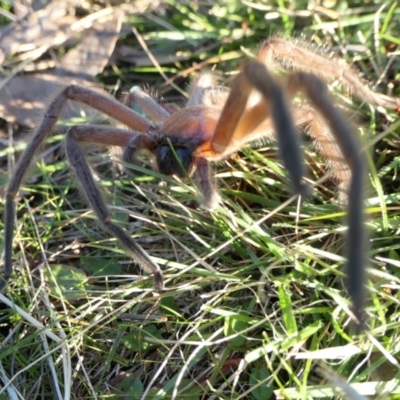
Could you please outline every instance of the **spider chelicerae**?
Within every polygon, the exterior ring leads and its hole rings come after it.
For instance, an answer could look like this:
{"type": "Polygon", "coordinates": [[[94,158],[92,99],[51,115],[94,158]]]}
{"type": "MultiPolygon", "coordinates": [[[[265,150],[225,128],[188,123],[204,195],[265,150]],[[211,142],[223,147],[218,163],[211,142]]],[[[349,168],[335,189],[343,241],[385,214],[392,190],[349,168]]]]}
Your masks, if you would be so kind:
{"type": "Polygon", "coordinates": [[[365,165],[357,138],[344,117],[331,100],[324,80],[338,80],[362,100],[378,107],[399,108],[400,101],[375,93],[365,86],[350,66],[341,60],[326,58],[303,46],[278,38],[272,38],[262,44],[255,59],[248,61],[234,80],[230,89],[217,86],[211,73],[200,74],[192,86],[191,95],[184,108],[171,112],[136,87],[131,91],[124,104],[90,89],[74,85],[67,86],[55,96],[25,151],[22,155],[11,178],[6,194],[5,211],[5,272],[0,284],[1,291],[12,274],[12,250],[15,213],[15,200],[23,178],[36,152],[53,129],[67,100],[80,102],[108,115],[127,126],[129,130],[105,126],[75,126],[66,133],[66,155],[89,203],[104,228],[119,241],[141,267],[154,276],[156,289],[164,289],[163,276],[159,267],[139,245],[120,227],[113,222],[109,211],[96,185],[82,150],[82,145],[92,144],[96,146],[118,146],[124,148],[123,157],[124,162],[134,163],[138,150],[146,150],[154,155],[156,168],[165,175],[192,176],[202,195],[201,206],[211,210],[217,205],[219,197],[213,180],[210,162],[224,159],[247,143],[260,138],[277,137],[280,156],[289,175],[294,193],[302,195],[307,191],[304,182],[305,171],[301,145],[296,126],[301,126],[318,144],[318,149],[326,158],[338,178],[340,197],[348,206],[347,259],[347,285],[356,318],[361,322],[364,300],[366,230],[364,226],[363,204],[365,165]],[[299,93],[309,100],[308,105],[293,105],[292,98],[299,93]],[[291,69],[290,73],[277,75],[276,68],[283,63],[291,69]],[[127,106],[132,102],[142,109],[147,118],[127,106]]]}

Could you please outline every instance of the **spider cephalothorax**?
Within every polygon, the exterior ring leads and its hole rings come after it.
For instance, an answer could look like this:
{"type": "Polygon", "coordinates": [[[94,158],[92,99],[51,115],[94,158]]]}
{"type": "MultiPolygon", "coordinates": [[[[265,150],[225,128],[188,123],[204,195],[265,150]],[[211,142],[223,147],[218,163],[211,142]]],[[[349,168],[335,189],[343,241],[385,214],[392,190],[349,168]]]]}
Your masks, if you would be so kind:
{"type": "Polygon", "coordinates": [[[77,126],[70,129],[66,136],[66,154],[87,199],[105,229],[119,241],[143,268],[154,275],[156,288],[163,289],[163,277],[159,268],[142,248],[121,228],[113,223],[108,209],[96,185],[81,148],[85,143],[100,146],[119,146],[125,149],[123,157],[126,162],[135,162],[136,154],[139,150],[146,150],[155,156],[157,167],[161,173],[183,177],[191,173],[202,195],[201,204],[208,209],[214,209],[219,199],[213,180],[210,162],[224,159],[247,143],[259,138],[277,137],[281,158],[290,178],[294,192],[304,194],[304,171],[303,158],[296,126],[308,127],[306,132],[314,138],[321,153],[325,156],[338,178],[341,195],[348,196],[347,285],[357,318],[361,321],[364,302],[365,262],[365,232],[363,212],[363,184],[365,171],[363,159],[357,139],[345,119],[332,102],[323,80],[340,80],[361,99],[375,106],[399,108],[400,102],[396,99],[379,95],[368,89],[347,64],[326,58],[300,46],[281,39],[270,39],[261,46],[256,59],[248,62],[234,80],[231,90],[216,85],[213,75],[209,73],[202,74],[194,81],[188,102],[181,111],[162,106],[135,86],[123,104],[90,89],[73,85],[67,87],[54,98],[27,148],[19,160],[6,193],[5,220],[5,272],[0,291],[12,273],[13,224],[15,217],[15,199],[23,178],[35,153],[53,129],[66,101],[71,100],[84,103],[112,117],[127,126],[130,130],[100,126],[77,126]],[[272,73],[276,59],[294,70],[281,79],[272,73]],[[307,104],[292,106],[291,99],[298,94],[309,100],[307,104]],[[125,105],[133,102],[140,108],[144,116],[125,105]]]}
{"type": "MultiPolygon", "coordinates": [[[[217,96],[225,95],[220,88],[204,90],[199,85],[198,89],[202,95],[197,94],[195,101],[200,104],[190,105],[170,115],[162,108],[148,95],[135,87],[128,97],[128,104],[134,99],[142,106],[144,110],[149,110],[149,104],[152,104],[153,109],[159,108],[160,113],[166,113],[166,115],[155,119],[145,138],[141,135],[132,139],[126,149],[124,155],[124,161],[136,163],[136,153],[145,150],[151,153],[155,158],[155,168],[160,172],[166,175],[175,175],[182,178],[192,175],[202,194],[201,204],[203,208],[211,210],[216,207],[219,197],[215,190],[210,172],[211,167],[208,161],[203,157],[200,149],[211,140],[221,112],[221,103],[210,108],[209,99],[215,100],[217,96]]],[[[199,82],[208,81],[214,78],[207,74],[199,78],[199,82]]],[[[214,161],[227,157],[223,155],[215,155],[214,161]]]]}

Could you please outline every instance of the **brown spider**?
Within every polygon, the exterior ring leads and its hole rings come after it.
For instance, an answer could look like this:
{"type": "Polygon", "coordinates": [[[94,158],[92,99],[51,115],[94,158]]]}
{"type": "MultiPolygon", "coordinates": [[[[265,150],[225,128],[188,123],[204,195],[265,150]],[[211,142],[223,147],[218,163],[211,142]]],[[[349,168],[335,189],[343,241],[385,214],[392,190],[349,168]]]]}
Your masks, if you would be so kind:
{"type": "Polygon", "coordinates": [[[330,79],[339,79],[360,98],[376,106],[398,107],[396,100],[376,94],[363,85],[351,68],[345,63],[327,59],[309,50],[281,39],[270,39],[262,45],[256,59],[248,62],[234,81],[231,90],[216,86],[211,74],[201,74],[194,83],[190,97],[184,109],[170,113],[149,96],[137,89],[132,90],[125,103],[136,102],[148,118],[111,98],[87,88],[71,85],[62,90],[51,103],[41,123],[17,165],[6,194],[5,217],[5,271],[0,290],[4,288],[12,272],[13,223],[15,216],[15,199],[23,178],[37,150],[52,130],[67,100],[84,103],[126,125],[130,130],[101,126],[75,126],[66,133],[66,155],[94,212],[106,230],[117,239],[143,268],[154,275],[156,289],[163,290],[163,276],[159,267],[137,243],[121,228],[112,222],[110,213],[96,185],[81,148],[84,143],[99,146],[119,146],[125,149],[123,159],[127,162],[134,162],[137,151],[144,149],[155,155],[156,167],[163,174],[181,176],[192,175],[202,194],[201,206],[212,210],[219,201],[213,182],[210,161],[222,160],[256,138],[277,136],[282,161],[289,173],[294,193],[305,194],[303,156],[296,126],[308,126],[307,131],[318,143],[320,151],[325,155],[338,177],[341,190],[348,192],[347,288],[352,299],[355,314],[360,322],[364,303],[365,247],[365,232],[363,212],[363,188],[365,168],[356,137],[341,114],[331,101],[325,84],[317,75],[330,79]],[[274,78],[269,71],[277,60],[282,60],[296,70],[282,79],[274,78]],[[310,105],[291,106],[291,98],[300,91],[310,101],[310,105]]]}

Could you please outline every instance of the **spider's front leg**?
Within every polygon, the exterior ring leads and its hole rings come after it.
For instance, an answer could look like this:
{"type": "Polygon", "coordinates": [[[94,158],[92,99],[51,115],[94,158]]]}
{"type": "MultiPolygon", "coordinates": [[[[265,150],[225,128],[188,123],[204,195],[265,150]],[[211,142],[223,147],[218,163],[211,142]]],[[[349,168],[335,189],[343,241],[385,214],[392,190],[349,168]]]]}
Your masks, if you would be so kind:
{"type": "MultiPolygon", "coordinates": [[[[339,111],[332,103],[325,83],[315,75],[308,73],[297,72],[292,74],[286,87],[290,95],[294,95],[298,91],[303,91],[324,119],[333,135],[346,163],[351,171],[351,179],[348,191],[348,218],[347,251],[347,288],[353,303],[353,311],[360,326],[363,327],[363,314],[365,299],[365,272],[366,258],[365,254],[366,238],[366,228],[364,222],[364,174],[365,170],[364,163],[356,137],[339,111]]],[[[268,99],[273,103],[275,102],[274,92],[271,88],[270,76],[263,64],[253,60],[245,67],[244,72],[250,83],[268,99]]],[[[277,135],[286,135],[280,120],[287,117],[277,109],[277,115],[272,114],[277,135]]]]}
{"type": "MultiPolygon", "coordinates": [[[[253,138],[251,133],[264,126],[263,121],[270,117],[277,137],[281,159],[290,176],[292,184],[296,193],[303,194],[305,190],[302,180],[304,175],[303,157],[299,138],[283,88],[273,78],[263,63],[255,60],[245,65],[240,75],[236,78],[219,120],[212,140],[204,144],[197,152],[210,159],[216,159],[230,148],[237,148],[246,141],[246,137],[253,138]],[[254,90],[262,94],[262,100],[250,108],[247,103],[254,90]]],[[[362,315],[364,307],[365,296],[364,292],[365,274],[365,233],[363,205],[364,164],[355,137],[345,120],[330,100],[326,86],[322,80],[311,74],[295,73],[291,77],[287,86],[289,93],[293,95],[298,90],[303,90],[315,107],[326,121],[339,147],[345,161],[350,168],[352,177],[349,187],[349,231],[347,239],[347,288],[353,303],[353,309],[356,317],[361,327],[363,320],[362,315]]]]}
{"type": "Polygon", "coordinates": [[[271,117],[279,145],[280,156],[290,176],[294,192],[301,195],[307,195],[307,188],[303,181],[305,170],[303,159],[303,154],[298,134],[289,108],[282,89],[259,62],[249,62],[234,81],[231,91],[222,111],[211,140],[205,142],[195,153],[209,160],[218,160],[230,153],[239,149],[245,143],[262,136],[270,136],[270,125],[267,119],[271,117]],[[262,78],[266,91],[262,92],[251,77],[252,71],[254,65],[263,67],[265,72],[262,78]],[[255,105],[248,107],[248,101],[254,93],[255,88],[264,95],[255,105]],[[268,125],[267,132],[258,131],[268,125]],[[259,133],[254,136],[254,132],[259,133]]]}

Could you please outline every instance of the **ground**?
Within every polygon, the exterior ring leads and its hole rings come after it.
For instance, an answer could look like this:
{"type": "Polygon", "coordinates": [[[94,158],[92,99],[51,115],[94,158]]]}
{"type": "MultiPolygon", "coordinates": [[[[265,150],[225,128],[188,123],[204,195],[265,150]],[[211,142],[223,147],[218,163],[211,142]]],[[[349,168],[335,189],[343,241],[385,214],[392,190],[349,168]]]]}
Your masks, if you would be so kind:
{"type": "MultiPolygon", "coordinates": [[[[399,227],[398,180],[400,119],[395,110],[378,110],[353,98],[335,81],[328,86],[360,136],[368,163],[368,188],[365,198],[369,232],[367,325],[369,333],[357,336],[348,314],[349,299],[344,287],[345,212],[338,203],[334,176],[313,187],[312,197],[299,206],[288,190],[288,178],[277,153],[276,143],[260,142],[214,166],[222,203],[213,213],[198,208],[198,193],[191,182],[162,176],[151,170],[146,162],[137,166],[122,165],[118,152],[88,152],[97,182],[117,222],[150,254],[163,270],[167,290],[156,294],[152,280],[131,261],[117,241],[104,232],[88,207],[63,155],[64,125],[86,123],[97,117],[79,112],[65,115],[59,130],[33,164],[20,192],[14,243],[14,272],[8,288],[0,298],[0,380],[0,398],[213,399],[324,398],[362,398],[349,394],[348,382],[359,395],[399,399],[399,247],[396,241],[399,227]]],[[[144,4],[139,11],[129,4],[84,3],[66,8],[65,16],[79,21],[109,10],[114,22],[106,22],[97,32],[111,31],[107,40],[99,34],[84,42],[87,32],[57,44],[56,37],[69,34],[60,21],[46,40],[39,35],[26,59],[21,48],[4,53],[1,88],[13,79],[36,74],[41,86],[57,77],[57,85],[68,84],[73,71],[85,86],[100,86],[119,99],[135,84],[148,89],[164,104],[184,105],[190,81],[198,70],[217,70],[222,84],[229,84],[247,58],[253,56],[262,40],[276,36],[299,41],[327,57],[334,55],[354,64],[370,87],[381,93],[400,97],[399,10],[397,3],[333,2],[278,1],[266,2],[211,1],[195,2],[170,0],[144,4]],[[86,55],[87,67],[82,70],[83,60],[72,69],[70,62],[59,65],[77,45],[86,55]]],[[[4,212],[4,188],[15,161],[39,117],[6,108],[2,109],[0,214],[4,212]]],[[[326,162],[306,138],[306,158],[312,183],[327,175],[326,162]]],[[[26,82],[29,77],[17,83],[25,89],[20,108],[37,100],[39,109],[48,101],[48,94],[42,96],[26,82]]],[[[3,27],[12,23],[11,15],[20,15],[6,2],[1,2],[3,27]]],[[[31,22],[41,17],[28,8],[31,22]]],[[[4,103],[4,91],[0,91],[0,103],[4,103]]]]}

